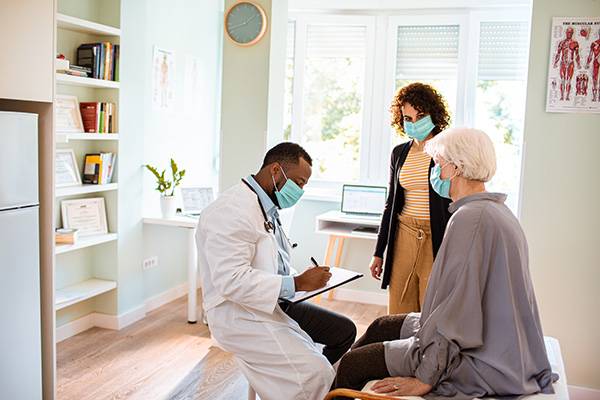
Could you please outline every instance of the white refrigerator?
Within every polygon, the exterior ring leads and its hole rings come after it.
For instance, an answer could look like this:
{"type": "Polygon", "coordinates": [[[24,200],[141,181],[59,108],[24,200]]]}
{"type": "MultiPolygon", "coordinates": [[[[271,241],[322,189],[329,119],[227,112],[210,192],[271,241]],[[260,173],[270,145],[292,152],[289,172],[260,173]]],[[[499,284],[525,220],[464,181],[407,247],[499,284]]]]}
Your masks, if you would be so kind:
{"type": "Polygon", "coordinates": [[[40,285],[38,171],[38,114],[10,112],[0,112],[0,318],[1,322],[0,333],[0,399],[42,399],[40,285]]]}

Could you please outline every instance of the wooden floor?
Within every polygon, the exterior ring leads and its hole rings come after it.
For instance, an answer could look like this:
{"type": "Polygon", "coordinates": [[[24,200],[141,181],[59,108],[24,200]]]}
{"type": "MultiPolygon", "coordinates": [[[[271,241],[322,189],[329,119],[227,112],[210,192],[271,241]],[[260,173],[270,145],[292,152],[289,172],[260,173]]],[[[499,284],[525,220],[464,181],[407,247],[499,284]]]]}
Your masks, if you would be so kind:
{"type": "MultiPolygon", "coordinates": [[[[151,312],[143,319],[119,331],[94,328],[65,340],[57,344],[57,400],[118,399],[161,400],[165,399],[228,400],[247,400],[248,383],[238,369],[235,357],[217,348],[210,347],[210,333],[204,323],[187,324],[187,295],[151,312]]],[[[360,336],[373,319],[386,313],[386,307],[339,301],[328,301],[324,298],[321,305],[354,319],[360,336]]]]}

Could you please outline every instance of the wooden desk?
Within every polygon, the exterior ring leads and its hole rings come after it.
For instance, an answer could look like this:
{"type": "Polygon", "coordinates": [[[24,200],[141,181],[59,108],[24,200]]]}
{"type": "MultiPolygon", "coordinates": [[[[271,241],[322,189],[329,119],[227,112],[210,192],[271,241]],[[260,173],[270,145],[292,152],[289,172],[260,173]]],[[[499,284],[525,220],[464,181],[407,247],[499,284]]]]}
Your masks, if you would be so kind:
{"type": "Polygon", "coordinates": [[[143,223],[150,224],[176,227],[188,229],[188,323],[197,323],[198,308],[197,305],[197,289],[196,284],[198,277],[198,262],[195,238],[195,233],[198,222],[197,218],[182,216],[178,215],[170,219],[166,219],[159,217],[150,218],[148,217],[143,218],[143,223]]]}
{"type": "MultiPolygon", "coordinates": [[[[330,211],[316,217],[316,233],[329,234],[329,239],[325,256],[323,261],[323,265],[331,265],[338,267],[340,261],[345,239],[348,238],[355,238],[376,240],[377,236],[377,232],[359,232],[355,229],[367,227],[372,228],[378,228],[380,224],[380,218],[374,218],[355,216],[348,216],[339,211],[330,211]],[[331,257],[337,240],[338,242],[336,256],[333,264],[331,264],[331,257]]],[[[320,294],[314,302],[318,305],[320,302],[320,294]]],[[[329,301],[333,296],[333,289],[329,293],[329,301]]]]}

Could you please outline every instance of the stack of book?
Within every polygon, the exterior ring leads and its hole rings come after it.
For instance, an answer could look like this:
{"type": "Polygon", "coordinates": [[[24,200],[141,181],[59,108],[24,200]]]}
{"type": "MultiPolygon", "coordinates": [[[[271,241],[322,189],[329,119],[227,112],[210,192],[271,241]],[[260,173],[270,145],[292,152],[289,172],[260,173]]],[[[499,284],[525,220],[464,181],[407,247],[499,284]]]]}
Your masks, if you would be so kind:
{"type": "Polygon", "coordinates": [[[77,50],[77,64],[90,69],[89,77],[106,80],[119,81],[119,70],[120,46],[116,44],[112,44],[108,42],[102,42],[98,43],[90,43],[80,45],[77,50]]]}
{"type": "Polygon", "coordinates": [[[88,133],[116,133],[115,120],[115,112],[116,108],[114,103],[90,102],[80,102],[80,110],[84,127],[84,131],[88,133]]]}
{"type": "Polygon", "coordinates": [[[86,184],[107,184],[111,182],[114,171],[117,154],[108,152],[86,154],[85,159],[83,177],[82,181],[86,184]]]}
{"type": "Polygon", "coordinates": [[[59,73],[76,76],[89,77],[91,70],[90,68],[83,67],[75,65],[70,65],[68,68],[64,69],[57,68],[56,72],[59,73]]]}
{"type": "Polygon", "coordinates": [[[78,229],[57,228],[55,232],[55,241],[56,245],[74,244],[77,240],[78,234],[78,229]]]}

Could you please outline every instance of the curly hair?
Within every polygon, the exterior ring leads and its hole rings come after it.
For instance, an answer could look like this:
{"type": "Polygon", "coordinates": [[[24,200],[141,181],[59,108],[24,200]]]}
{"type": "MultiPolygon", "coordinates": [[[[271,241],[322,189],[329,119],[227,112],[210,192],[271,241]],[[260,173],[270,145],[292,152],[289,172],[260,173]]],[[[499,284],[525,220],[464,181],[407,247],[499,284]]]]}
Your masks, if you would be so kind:
{"type": "Polygon", "coordinates": [[[404,103],[408,103],[419,112],[430,114],[431,119],[434,125],[433,134],[434,136],[447,128],[451,122],[450,113],[447,109],[446,102],[436,89],[426,84],[420,83],[412,83],[401,88],[396,95],[390,107],[391,117],[391,126],[395,128],[400,135],[406,136],[404,132],[402,107],[404,103]]]}

